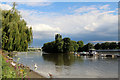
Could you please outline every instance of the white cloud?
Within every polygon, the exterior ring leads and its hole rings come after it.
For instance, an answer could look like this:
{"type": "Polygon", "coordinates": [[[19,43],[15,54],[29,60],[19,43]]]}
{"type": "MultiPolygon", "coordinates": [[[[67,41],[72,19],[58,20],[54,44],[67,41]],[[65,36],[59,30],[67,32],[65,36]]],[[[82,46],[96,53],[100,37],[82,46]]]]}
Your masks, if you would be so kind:
{"type": "MultiPolygon", "coordinates": [[[[51,13],[42,12],[33,10],[20,10],[21,13],[23,18],[27,21],[28,25],[31,25],[33,27],[34,37],[35,38],[40,38],[38,39],[47,38],[53,38],[55,33],[68,34],[76,34],[80,36],[86,35],[90,35],[95,34],[99,36],[115,36],[115,34],[111,34],[117,31],[118,17],[117,15],[111,14],[109,13],[113,13],[117,10],[113,11],[108,10],[102,10],[102,11],[97,8],[101,8],[99,7],[96,8],[95,4],[94,6],[90,6],[86,7],[87,6],[74,10],[75,13],[71,15],[60,15],[57,13],[56,12],[56,16],[51,13]],[[81,14],[78,13],[85,12],[85,8],[87,9],[87,13],[81,14]]],[[[104,8],[105,9],[105,5],[104,8]]]]}
{"type": "MultiPolygon", "coordinates": [[[[57,32],[61,32],[60,28],[58,27],[51,27],[50,25],[44,24],[39,24],[35,25],[32,25],[33,29],[33,31],[48,31],[57,32]]],[[[30,26],[29,24],[28,26],[30,26]]]]}
{"type": "Polygon", "coordinates": [[[110,9],[109,6],[111,5],[103,5],[105,6],[101,6],[100,9],[106,9],[104,10],[109,9],[110,9]]]}
{"type": "Polygon", "coordinates": [[[89,24],[83,28],[86,30],[91,31],[95,31],[95,28],[98,27],[98,24],[94,22],[90,24],[89,24]]]}
{"type": "Polygon", "coordinates": [[[13,8],[9,5],[7,4],[1,4],[0,2],[0,8],[3,10],[9,10],[13,8]]]}
{"type": "Polygon", "coordinates": [[[85,6],[80,8],[79,8],[75,10],[74,11],[74,12],[79,13],[83,12],[87,12],[98,9],[94,6],[89,6],[91,7],[85,6]]]}
{"type": "Polygon", "coordinates": [[[52,2],[46,2],[42,1],[44,2],[20,2],[17,4],[24,4],[28,6],[48,6],[52,4],[52,2]]]}

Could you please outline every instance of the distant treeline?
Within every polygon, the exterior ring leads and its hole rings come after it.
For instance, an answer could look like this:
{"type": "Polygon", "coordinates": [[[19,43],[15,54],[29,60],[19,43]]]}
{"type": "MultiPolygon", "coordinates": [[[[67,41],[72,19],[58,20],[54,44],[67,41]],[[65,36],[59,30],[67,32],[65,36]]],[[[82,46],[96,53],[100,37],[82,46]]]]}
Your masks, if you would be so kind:
{"type": "Polygon", "coordinates": [[[114,42],[108,43],[110,42],[100,43],[95,44],[89,43],[85,45],[84,46],[84,42],[82,41],[77,41],[77,42],[70,39],[71,38],[66,37],[62,39],[62,35],[58,34],[56,34],[55,37],[55,41],[49,42],[44,44],[42,48],[43,50],[44,51],[50,53],[63,53],[76,52],[89,51],[89,49],[98,49],[96,50],[103,49],[120,49],[120,42],[118,43],[114,42]]]}
{"type": "Polygon", "coordinates": [[[2,48],[3,50],[12,51],[27,51],[28,45],[29,44],[31,43],[33,37],[32,34],[32,30],[31,26],[29,29],[27,25],[27,24],[23,18],[21,16],[19,12],[15,7],[15,5],[17,4],[13,3],[13,6],[11,10],[1,10],[0,8],[1,15],[2,13],[2,18],[0,19],[0,23],[2,20],[2,28],[0,28],[0,29],[2,32],[2,48]]]}

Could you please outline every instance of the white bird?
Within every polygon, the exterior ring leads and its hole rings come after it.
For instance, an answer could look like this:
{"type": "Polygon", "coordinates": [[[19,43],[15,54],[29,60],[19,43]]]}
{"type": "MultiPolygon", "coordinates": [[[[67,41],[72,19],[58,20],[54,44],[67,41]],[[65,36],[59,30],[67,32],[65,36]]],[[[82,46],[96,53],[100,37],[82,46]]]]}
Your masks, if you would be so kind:
{"type": "Polygon", "coordinates": [[[48,73],[50,78],[53,78],[53,75],[50,73],[48,73]]]}
{"type": "Polygon", "coordinates": [[[34,65],[35,70],[36,70],[38,66],[35,64],[34,65]]]}
{"type": "Polygon", "coordinates": [[[11,61],[12,66],[15,66],[16,64],[12,62],[11,61]]]}

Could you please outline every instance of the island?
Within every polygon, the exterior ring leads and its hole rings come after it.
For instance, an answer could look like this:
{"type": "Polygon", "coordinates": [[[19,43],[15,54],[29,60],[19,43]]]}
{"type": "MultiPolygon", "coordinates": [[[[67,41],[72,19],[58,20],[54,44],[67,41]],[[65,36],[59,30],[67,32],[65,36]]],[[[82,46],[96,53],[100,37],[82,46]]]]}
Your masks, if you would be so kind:
{"type": "Polygon", "coordinates": [[[82,40],[78,41],[74,41],[72,40],[68,37],[66,37],[62,39],[62,35],[58,34],[56,34],[55,37],[55,41],[50,42],[46,43],[45,42],[42,48],[43,51],[49,53],[70,53],[79,52],[83,52],[83,51],[87,52],[91,49],[95,49],[98,50],[103,49],[101,50],[108,49],[106,50],[113,49],[120,49],[120,42],[116,43],[117,42],[111,42],[97,43],[96,44],[90,43],[84,44],[84,42],[82,40]]]}

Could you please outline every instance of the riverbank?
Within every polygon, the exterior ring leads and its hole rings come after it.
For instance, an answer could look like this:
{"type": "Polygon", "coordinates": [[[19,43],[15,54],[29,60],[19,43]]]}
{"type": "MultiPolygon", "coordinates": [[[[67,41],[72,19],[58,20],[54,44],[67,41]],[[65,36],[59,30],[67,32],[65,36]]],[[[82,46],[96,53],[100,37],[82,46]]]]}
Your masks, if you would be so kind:
{"type": "MultiPolygon", "coordinates": [[[[10,72],[14,72],[15,74],[14,78],[45,78],[45,77],[32,70],[27,66],[25,66],[22,64],[16,63],[18,62],[13,61],[13,59],[11,58],[5,53],[0,50],[0,54],[2,55],[2,58],[4,62],[4,65],[2,65],[5,71],[5,66],[6,67],[11,70],[10,71],[10,72]],[[19,69],[17,71],[16,67],[16,65],[19,69]],[[7,64],[8,65],[6,65],[6,64],[7,64]],[[21,77],[21,75],[22,75],[22,76],[21,77]]],[[[6,76],[8,78],[12,78],[12,76],[6,76]]],[[[4,74],[6,75],[6,73],[4,74]]],[[[8,74],[8,73],[7,72],[7,74],[8,74]]],[[[3,71],[3,72],[4,72],[4,71],[3,71]]]]}

